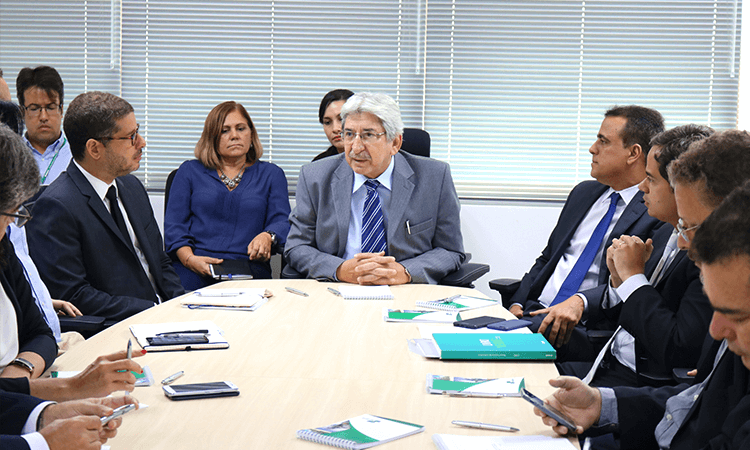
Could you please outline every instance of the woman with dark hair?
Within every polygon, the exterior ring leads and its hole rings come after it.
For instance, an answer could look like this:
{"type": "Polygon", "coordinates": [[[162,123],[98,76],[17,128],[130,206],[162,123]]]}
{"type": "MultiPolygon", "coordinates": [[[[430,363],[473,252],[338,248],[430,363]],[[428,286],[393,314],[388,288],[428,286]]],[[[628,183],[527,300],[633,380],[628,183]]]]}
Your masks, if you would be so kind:
{"type": "Polygon", "coordinates": [[[319,122],[323,125],[324,131],[331,145],[327,150],[317,155],[313,160],[314,161],[330,156],[334,156],[344,151],[344,144],[341,135],[341,122],[340,111],[347,99],[354,95],[352,91],[345,89],[337,89],[329,92],[322,99],[319,109],[319,122]]]}
{"type": "Polygon", "coordinates": [[[238,103],[231,101],[218,104],[209,114],[195,149],[196,160],[189,160],[182,164],[175,175],[165,213],[165,243],[167,251],[177,259],[174,266],[186,290],[194,290],[213,283],[209,265],[222,263],[224,259],[248,261],[248,269],[254,278],[271,278],[269,259],[273,248],[283,248],[289,229],[288,216],[290,212],[287,183],[283,170],[274,164],[261,161],[262,147],[257,131],[244,107],[238,103]]]}

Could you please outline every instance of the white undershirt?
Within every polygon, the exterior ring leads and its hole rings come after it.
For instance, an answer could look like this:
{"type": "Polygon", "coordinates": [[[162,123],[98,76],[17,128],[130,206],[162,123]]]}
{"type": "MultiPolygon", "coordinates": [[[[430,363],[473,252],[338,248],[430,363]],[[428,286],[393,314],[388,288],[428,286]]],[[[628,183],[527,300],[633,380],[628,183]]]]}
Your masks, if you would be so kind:
{"type": "Polygon", "coordinates": [[[0,283],[0,319],[2,320],[0,330],[0,374],[4,368],[18,356],[19,349],[17,317],[15,309],[3,286],[0,283]]]}

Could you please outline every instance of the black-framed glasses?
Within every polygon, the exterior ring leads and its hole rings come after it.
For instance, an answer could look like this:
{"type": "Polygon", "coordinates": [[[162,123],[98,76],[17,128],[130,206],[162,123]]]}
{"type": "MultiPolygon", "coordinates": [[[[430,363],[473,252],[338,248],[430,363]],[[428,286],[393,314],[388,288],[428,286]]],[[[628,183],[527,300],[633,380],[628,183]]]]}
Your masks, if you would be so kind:
{"type": "Polygon", "coordinates": [[[125,137],[103,137],[95,138],[93,139],[100,140],[125,140],[129,139],[131,141],[131,145],[134,146],[136,145],[137,139],[139,133],[139,129],[140,125],[138,123],[135,131],[132,135],[125,137]]]}
{"type": "Polygon", "coordinates": [[[32,218],[31,214],[26,207],[22,205],[18,209],[17,213],[10,213],[0,212],[0,215],[11,217],[15,218],[14,219],[13,223],[20,228],[24,226],[32,218]]]}
{"type": "Polygon", "coordinates": [[[23,109],[31,116],[36,116],[40,114],[42,110],[46,111],[48,115],[56,114],[61,111],[62,105],[57,103],[51,103],[44,106],[36,104],[32,104],[28,106],[23,106],[23,109]]]}
{"type": "Polygon", "coordinates": [[[687,228],[684,227],[683,219],[679,218],[677,225],[677,230],[680,236],[688,243],[691,241],[687,235],[687,232],[690,231],[697,229],[700,225],[700,224],[687,228]]]}
{"type": "Polygon", "coordinates": [[[371,143],[381,136],[386,134],[386,132],[377,133],[366,131],[361,133],[357,133],[351,130],[345,130],[340,134],[345,142],[353,142],[356,137],[359,136],[363,143],[371,143]]]}

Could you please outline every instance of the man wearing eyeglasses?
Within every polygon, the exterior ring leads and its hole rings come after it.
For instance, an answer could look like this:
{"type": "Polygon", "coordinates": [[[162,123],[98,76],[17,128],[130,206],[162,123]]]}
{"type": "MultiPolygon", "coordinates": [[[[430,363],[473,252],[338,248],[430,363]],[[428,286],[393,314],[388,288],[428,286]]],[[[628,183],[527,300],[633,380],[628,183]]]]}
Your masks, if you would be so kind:
{"type": "Polygon", "coordinates": [[[464,258],[459,212],[460,206],[448,165],[437,160],[413,156],[399,151],[402,143],[403,124],[398,106],[393,99],[383,94],[359,93],[348,99],[341,110],[344,147],[344,154],[320,160],[302,167],[297,185],[296,206],[290,215],[291,227],[284,252],[289,266],[305,277],[370,285],[386,285],[410,283],[438,283],[443,277],[459,268],[464,258]]]}
{"type": "Polygon", "coordinates": [[[90,92],[79,95],[69,106],[64,124],[70,143],[73,159],[64,173],[47,188],[34,205],[34,219],[27,224],[30,251],[52,296],[73,302],[83,314],[101,316],[111,321],[120,321],[155,304],[185,293],[165,251],[163,241],[146,192],[140,181],[130,173],[139,168],[142,151],[146,143],[139,133],[133,108],[128,102],[114,95],[100,92],[90,92]]]}
{"type": "Polygon", "coordinates": [[[53,68],[48,66],[41,66],[34,68],[25,68],[20,71],[16,80],[16,94],[23,113],[26,126],[24,141],[31,150],[39,166],[42,185],[48,185],[65,170],[71,158],[70,147],[65,135],[61,130],[63,111],[64,85],[59,73],[53,68]]]}

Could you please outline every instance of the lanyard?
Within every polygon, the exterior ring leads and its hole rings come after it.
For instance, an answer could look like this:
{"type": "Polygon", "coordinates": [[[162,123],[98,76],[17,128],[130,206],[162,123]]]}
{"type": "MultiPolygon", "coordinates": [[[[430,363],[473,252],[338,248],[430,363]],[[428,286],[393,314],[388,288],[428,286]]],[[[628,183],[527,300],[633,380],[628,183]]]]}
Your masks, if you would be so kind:
{"type": "Polygon", "coordinates": [[[45,181],[48,176],[52,166],[53,166],[59,153],[61,148],[65,145],[66,141],[66,137],[63,137],[63,141],[56,151],[44,174],[41,179],[41,183],[39,184],[44,184],[45,181]]]}

